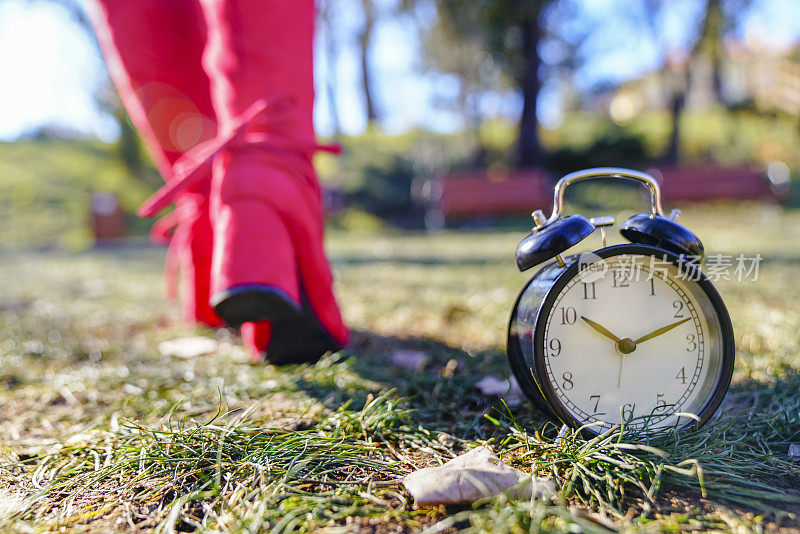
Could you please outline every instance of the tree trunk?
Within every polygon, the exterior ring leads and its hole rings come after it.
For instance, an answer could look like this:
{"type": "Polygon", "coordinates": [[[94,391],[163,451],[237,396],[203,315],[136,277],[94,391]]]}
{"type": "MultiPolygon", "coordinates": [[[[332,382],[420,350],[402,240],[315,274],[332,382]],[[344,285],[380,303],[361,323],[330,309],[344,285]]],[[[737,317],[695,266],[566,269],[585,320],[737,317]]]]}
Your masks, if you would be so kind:
{"type": "Polygon", "coordinates": [[[710,62],[711,72],[712,93],[717,103],[722,103],[721,61],[724,50],[723,38],[725,18],[720,0],[708,0],[699,38],[692,51],[692,60],[704,53],[710,62]]]}
{"type": "Polygon", "coordinates": [[[664,158],[666,163],[674,164],[678,162],[680,158],[680,120],[685,102],[685,90],[681,88],[674,88],[671,97],[670,107],[672,128],[666,152],[664,158]]]}
{"type": "Polygon", "coordinates": [[[364,25],[358,38],[360,50],[360,56],[362,80],[362,89],[364,94],[367,120],[370,125],[377,120],[378,116],[372,90],[372,79],[371,70],[368,59],[372,37],[372,33],[375,21],[375,8],[372,0],[362,0],[363,11],[364,15],[364,25]]]}
{"type": "Polygon", "coordinates": [[[523,60],[524,62],[521,83],[521,87],[523,99],[523,108],[520,123],[518,153],[520,166],[527,167],[540,163],[541,149],[538,133],[538,120],[536,114],[537,101],[540,88],[538,73],[541,62],[537,48],[542,34],[539,22],[539,10],[537,9],[524,24],[523,60]]]}

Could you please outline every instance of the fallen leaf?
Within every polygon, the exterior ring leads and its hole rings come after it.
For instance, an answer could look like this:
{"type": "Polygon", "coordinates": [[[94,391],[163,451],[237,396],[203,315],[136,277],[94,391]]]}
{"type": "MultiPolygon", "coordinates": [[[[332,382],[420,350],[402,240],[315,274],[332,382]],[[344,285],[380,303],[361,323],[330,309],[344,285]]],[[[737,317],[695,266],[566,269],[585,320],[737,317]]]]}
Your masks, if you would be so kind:
{"type": "Polygon", "coordinates": [[[442,370],[440,375],[446,378],[450,378],[454,376],[455,372],[458,367],[458,361],[455,359],[450,359],[442,370]]]}
{"type": "Polygon", "coordinates": [[[493,376],[487,376],[476,383],[476,387],[480,390],[482,394],[489,396],[500,396],[508,392],[510,388],[509,380],[503,379],[499,379],[493,376]]]}
{"type": "Polygon", "coordinates": [[[417,371],[422,369],[427,363],[429,359],[426,353],[420,351],[406,350],[397,350],[392,354],[391,361],[392,365],[404,369],[417,371]]]}
{"type": "Polygon", "coordinates": [[[508,490],[511,497],[520,499],[539,498],[551,498],[555,493],[555,487],[552,480],[536,477],[503,463],[492,451],[485,447],[478,447],[440,466],[424,468],[408,475],[403,479],[403,483],[418,505],[471,503],[482,498],[495,496],[508,490]]]}
{"type": "Polygon", "coordinates": [[[19,512],[25,509],[25,494],[19,491],[11,491],[4,489],[0,491],[0,520],[5,520],[10,518],[19,512]]]}
{"type": "Polygon", "coordinates": [[[218,344],[216,340],[198,336],[190,337],[178,338],[160,343],[158,347],[160,353],[165,356],[172,356],[184,359],[188,359],[216,352],[218,348],[218,344]]]}
{"type": "Polygon", "coordinates": [[[500,379],[493,376],[486,376],[474,385],[480,390],[483,395],[490,396],[495,396],[503,398],[510,406],[514,406],[519,405],[524,398],[524,396],[515,377],[512,376],[506,379],[500,379]]]}
{"type": "Polygon", "coordinates": [[[437,441],[447,448],[451,448],[456,445],[457,441],[452,435],[444,432],[441,432],[437,437],[437,441]]]}
{"type": "Polygon", "coordinates": [[[31,306],[31,301],[27,299],[21,298],[16,299],[7,299],[0,302],[0,311],[5,312],[17,312],[26,309],[31,306]]]}

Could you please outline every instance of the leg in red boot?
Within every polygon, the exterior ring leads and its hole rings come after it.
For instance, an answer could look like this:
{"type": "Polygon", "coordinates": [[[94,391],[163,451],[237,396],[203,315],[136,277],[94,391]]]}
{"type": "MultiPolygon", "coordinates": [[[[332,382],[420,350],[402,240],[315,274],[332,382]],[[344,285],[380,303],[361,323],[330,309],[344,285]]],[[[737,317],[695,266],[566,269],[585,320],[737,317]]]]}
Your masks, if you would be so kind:
{"type": "MultiPolygon", "coordinates": [[[[212,304],[217,312],[228,324],[239,325],[248,321],[277,318],[297,314],[301,309],[297,270],[291,238],[282,219],[275,211],[267,208],[264,199],[253,197],[242,197],[220,204],[215,211],[216,247],[213,266],[214,282],[212,304]]],[[[233,163],[227,166],[233,172],[233,163]]],[[[243,169],[249,175],[254,174],[243,169]]]]}
{"type": "MultiPolygon", "coordinates": [[[[264,351],[273,363],[314,361],[326,352],[339,350],[347,342],[347,331],[342,322],[332,290],[332,275],[323,251],[319,201],[307,192],[307,176],[296,170],[284,169],[259,148],[244,147],[234,153],[228,154],[216,164],[226,172],[215,174],[211,198],[220,204],[213,206],[216,245],[213,270],[212,301],[218,314],[230,324],[267,320],[272,320],[272,334],[268,345],[249,345],[251,353],[264,351]]],[[[253,338],[265,342],[268,338],[262,335],[253,338]]],[[[247,328],[267,328],[264,323],[247,328]]]]}
{"type": "MultiPolygon", "coordinates": [[[[209,90],[209,80],[200,63],[207,39],[205,19],[197,0],[99,0],[91,12],[99,43],[120,96],[133,122],[165,180],[172,179],[172,165],[185,151],[215,135],[216,121],[209,90]]],[[[179,266],[182,276],[181,290],[184,316],[187,320],[216,326],[222,323],[208,304],[211,263],[212,234],[207,200],[210,176],[193,187],[194,195],[182,195],[176,198],[177,209],[172,219],[177,226],[170,252],[171,261],[179,266]]],[[[164,237],[170,229],[163,222],[154,229],[164,237]]]]}
{"type": "Polygon", "coordinates": [[[173,239],[178,241],[172,245],[179,247],[181,301],[184,319],[214,327],[222,325],[222,321],[209,305],[211,269],[213,244],[213,234],[209,215],[208,198],[206,194],[183,194],[177,201],[176,211],[185,209],[189,212],[176,230],[173,239]],[[182,235],[185,231],[186,237],[182,235]]]}
{"type": "Polygon", "coordinates": [[[209,45],[203,60],[211,82],[213,102],[223,135],[235,130],[240,117],[259,100],[267,101],[267,109],[248,124],[248,133],[231,142],[215,160],[211,192],[211,212],[215,243],[212,276],[212,300],[219,315],[231,324],[271,320],[271,334],[263,321],[246,327],[251,350],[266,350],[267,357],[273,362],[314,361],[326,351],[342,348],[348,337],[331,289],[332,277],[322,246],[322,214],[319,186],[311,164],[314,139],[312,120],[313,95],[312,54],[314,12],[312,0],[202,0],[209,31],[209,45]]]}

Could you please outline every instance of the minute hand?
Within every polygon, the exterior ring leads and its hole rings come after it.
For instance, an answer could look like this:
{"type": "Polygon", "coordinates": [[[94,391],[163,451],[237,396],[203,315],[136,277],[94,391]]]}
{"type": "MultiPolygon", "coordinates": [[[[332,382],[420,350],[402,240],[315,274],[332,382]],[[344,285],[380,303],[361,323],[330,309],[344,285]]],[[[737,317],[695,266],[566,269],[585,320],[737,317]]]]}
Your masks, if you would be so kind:
{"type": "Polygon", "coordinates": [[[651,339],[663,334],[684,323],[692,319],[693,318],[689,317],[658,329],[639,338],[634,341],[637,344],[651,339]]]}

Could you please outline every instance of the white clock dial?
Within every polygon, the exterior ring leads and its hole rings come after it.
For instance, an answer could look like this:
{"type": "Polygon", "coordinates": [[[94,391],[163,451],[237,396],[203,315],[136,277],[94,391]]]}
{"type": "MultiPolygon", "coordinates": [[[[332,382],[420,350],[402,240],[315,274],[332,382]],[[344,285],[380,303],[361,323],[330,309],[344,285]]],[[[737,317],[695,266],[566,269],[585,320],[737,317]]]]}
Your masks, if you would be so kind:
{"type": "Polygon", "coordinates": [[[621,254],[604,259],[607,269],[602,276],[595,270],[581,270],[562,287],[549,310],[543,335],[545,373],[559,403],[576,420],[585,423],[596,423],[595,432],[620,423],[651,429],[685,425],[690,420],[675,413],[700,413],[716,386],[722,357],[717,325],[707,298],[694,282],[683,280],[676,265],[663,261],[652,261],[649,255],[621,254]]]}

